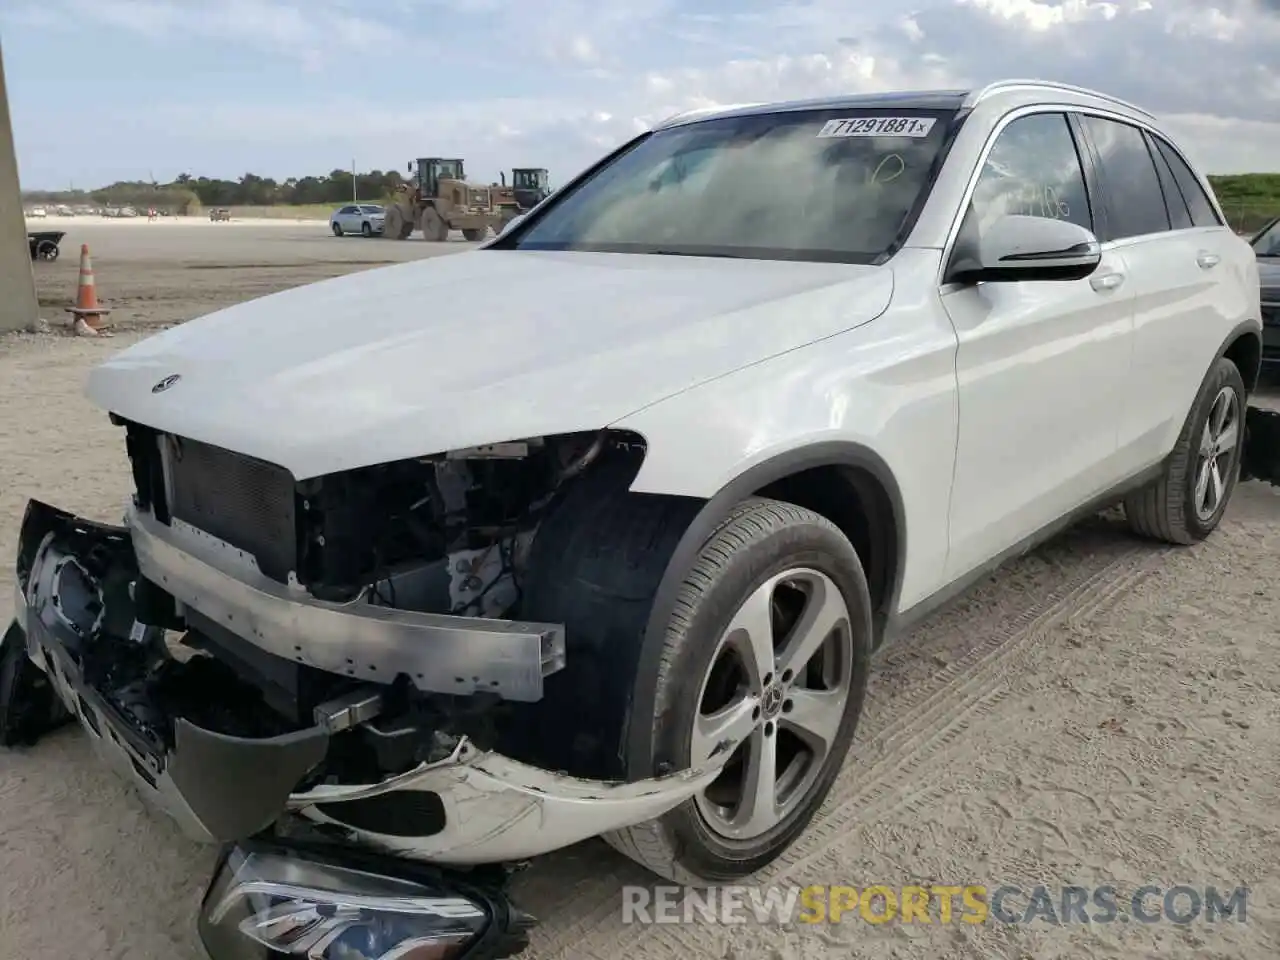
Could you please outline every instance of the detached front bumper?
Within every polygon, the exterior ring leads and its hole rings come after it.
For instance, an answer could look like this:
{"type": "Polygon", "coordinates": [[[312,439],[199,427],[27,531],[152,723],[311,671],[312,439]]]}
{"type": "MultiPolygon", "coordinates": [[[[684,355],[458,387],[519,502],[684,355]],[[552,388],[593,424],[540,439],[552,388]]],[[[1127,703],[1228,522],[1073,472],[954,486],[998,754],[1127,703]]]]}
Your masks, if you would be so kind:
{"type": "MultiPolygon", "coordinates": [[[[714,780],[732,749],[710,766],[629,784],[584,780],[539,769],[460,740],[449,757],[380,782],[353,786],[323,785],[299,792],[300,783],[326,759],[333,736],[363,720],[356,700],[317,709],[315,726],[268,737],[236,736],[202,727],[135,685],[124,693],[112,686],[111,677],[155,628],[138,623],[135,599],[143,556],[130,529],[95,524],[33,500],[28,507],[20,538],[16,621],[4,638],[6,647],[21,644],[29,661],[44,674],[63,708],[78,720],[105,761],[198,841],[226,843],[254,836],[290,812],[312,822],[339,826],[356,842],[401,857],[451,864],[486,864],[525,859],[660,816],[697,794],[714,780]]],[[[146,579],[167,589],[176,582],[189,585],[184,602],[200,601],[206,611],[222,609],[237,622],[247,619],[244,608],[230,604],[232,586],[218,594],[197,594],[193,586],[205,565],[169,545],[170,554],[155,550],[152,538],[146,579]],[[167,568],[156,558],[173,554],[167,568]]],[[[257,619],[257,628],[284,632],[265,639],[303,649],[309,640],[298,621],[257,619]]],[[[329,625],[328,637],[359,636],[359,615],[329,606],[320,607],[329,625]]],[[[203,585],[217,587],[220,579],[210,575],[203,585]]]]}

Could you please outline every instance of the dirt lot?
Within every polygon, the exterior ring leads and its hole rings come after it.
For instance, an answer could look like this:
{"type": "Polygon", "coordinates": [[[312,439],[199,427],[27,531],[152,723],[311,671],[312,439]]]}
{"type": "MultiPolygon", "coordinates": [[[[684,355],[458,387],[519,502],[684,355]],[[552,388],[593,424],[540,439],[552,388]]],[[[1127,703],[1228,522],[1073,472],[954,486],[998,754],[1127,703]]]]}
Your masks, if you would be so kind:
{"type": "MultiPolygon", "coordinates": [[[[759,881],[772,884],[941,885],[1116,885],[1124,898],[1142,883],[1251,888],[1246,922],[1071,925],[940,924],[846,922],[829,926],[630,926],[622,924],[620,887],[649,878],[595,841],[537,863],[518,879],[522,902],[542,919],[531,954],[541,958],[841,958],[956,960],[1146,957],[1273,958],[1280,954],[1280,668],[1279,661],[1280,491],[1252,483],[1239,488],[1224,526],[1208,543],[1188,550],[1137,543],[1104,515],[1007,568],[882,657],[857,744],[825,810],[791,856],[759,881]]],[[[193,918],[212,855],[184,841],[96,763],[80,733],[67,729],[30,751],[0,755],[0,925],[6,958],[67,953],[98,958],[195,958],[193,918]]],[[[88,226],[69,237],[65,260],[42,272],[41,293],[56,324],[75,282],[74,243],[90,242],[101,287],[124,324],[150,326],[194,317],[220,305],[382,261],[442,252],[428,244],[332,240],[319,225],[129,225],[88,226]]],[[[0,341],[0,464],[0,558],[10,558],[24,501],[34,495],[104,520],[116,519],[128,487],[121,437],[79,394],[88,365],[138,338],[136,330],[106,341],[23,335],[0,341]]],[[[0,619],[9,620],[13,576],[8,559],[0,561],[0,619]]]]}
{"type": "Polygon", "coordinates": [[[257,219],[214,223],[199,218],[106,220],[97,218],[50,218],[29,224],[29,230],[66,230],[57,262],[35,264],[38,293],[44,317],[56,325],[66,316],[62,309],[75,301],[81,243],[90,246],[98,295],[122,331],[181,321],[237,302],[360,269],[457,252],[476,246],[459,238],[445,244],[426,243],[416,236],[404,242],[350,236],[340,239],[330,235],[326,222],[257,219]]]}

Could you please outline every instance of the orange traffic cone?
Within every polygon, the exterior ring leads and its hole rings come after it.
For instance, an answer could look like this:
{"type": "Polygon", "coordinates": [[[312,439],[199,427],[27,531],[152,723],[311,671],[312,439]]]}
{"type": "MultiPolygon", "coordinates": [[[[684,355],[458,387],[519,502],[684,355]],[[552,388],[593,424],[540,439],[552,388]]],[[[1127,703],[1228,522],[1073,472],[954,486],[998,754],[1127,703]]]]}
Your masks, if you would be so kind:
{"type": "Polygon", "coordinates": [[[97,336],[105,324],[103,318],[111,312],[109,308],[102,307],[97,299],[95,280],[88,245],[83,243],[81,250],[77,299],[76,306],[65,309],[73,315],[73,326],[76,333],[82,335],[97,336]]]}

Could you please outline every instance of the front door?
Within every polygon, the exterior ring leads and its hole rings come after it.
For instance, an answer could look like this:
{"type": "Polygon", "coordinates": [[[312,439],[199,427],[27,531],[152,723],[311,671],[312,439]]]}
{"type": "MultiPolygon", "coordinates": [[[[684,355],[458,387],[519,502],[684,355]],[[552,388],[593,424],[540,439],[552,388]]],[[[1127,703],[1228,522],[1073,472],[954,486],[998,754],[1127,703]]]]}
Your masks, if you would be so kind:
{"type": "MultiPolygon", "coordinates": [[[[950,513],[947,579],[955,579],[1004,553],[1117,482],[1117,430],[1130,362],[1133,294],[1124,254],[1110,249],[1091,278],[1053,282],[990,282],[944,290],[942,299],[958,337],[957,368],[959,419],[956,463],[950,513]]],[[[962,229],[979,232],[998,215],[1015,214],[1061,218],[1094,230],[1092,199],[1082,153],[1064,114],[1033,113],[1013,120],[999,133],[981,173],[962,229]]]]}

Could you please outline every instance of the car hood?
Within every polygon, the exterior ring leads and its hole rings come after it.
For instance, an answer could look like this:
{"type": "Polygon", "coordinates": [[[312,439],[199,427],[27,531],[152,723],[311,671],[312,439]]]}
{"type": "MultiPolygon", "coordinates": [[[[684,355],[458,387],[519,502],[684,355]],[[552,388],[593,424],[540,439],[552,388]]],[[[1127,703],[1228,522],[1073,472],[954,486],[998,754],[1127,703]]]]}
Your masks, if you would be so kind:
{"type": "Polygon", "coordinates": [[[599,429],[644,407],[718,376],[871,321],[886,309],[892,296],[892,274],[888,267],[667,256],[478,250],[351,274],[252,300],[172,328],[122,351],[90,372],[87,394],[96,405],[128,419],[280,464],[298,479],[452,449],[556,433],[599,429]]]}

